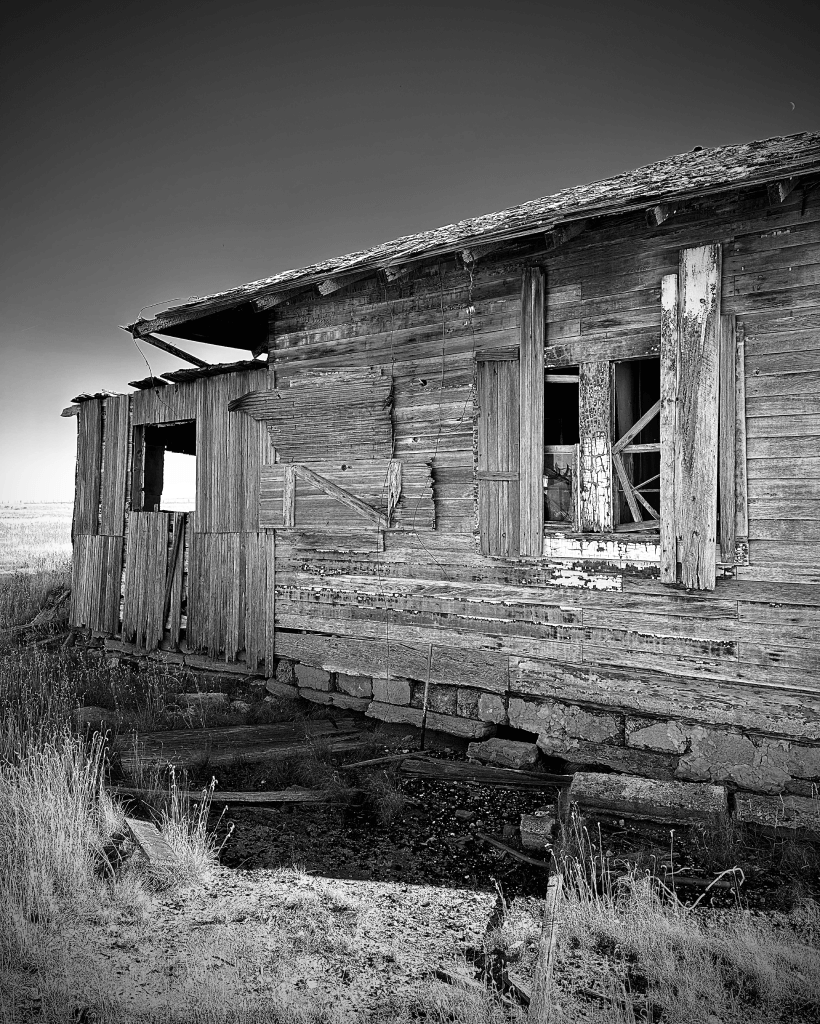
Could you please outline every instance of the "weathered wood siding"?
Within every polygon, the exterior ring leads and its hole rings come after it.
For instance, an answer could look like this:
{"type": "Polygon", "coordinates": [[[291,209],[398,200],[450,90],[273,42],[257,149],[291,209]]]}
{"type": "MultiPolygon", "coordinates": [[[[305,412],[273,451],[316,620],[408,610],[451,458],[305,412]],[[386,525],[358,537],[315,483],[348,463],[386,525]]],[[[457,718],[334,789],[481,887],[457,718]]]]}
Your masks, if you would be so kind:
{"type": "Polygon", "coordinates": [[[761,188],[739,200],[710,202],[649,229],[642,213],[599,221],[558,249],[501,250],[466,269],[457,256],[387,284],[373,277],[324,298],[305,296],[276,309],[271,316],[270,356],[278,385],[303,372],[369,366],[394,378],[394,452],[432,459],[436,526],[434,534],[386,535],[383,550],[336,550],[332,536],[279,534],[277,550],[277,651],[293,658],[287,630],[310,630],[298,643],[308,663],[343,670],[325,654],[329,637],[344,638],[345,671],[362,670],[374,667],[372,644],[387,637],[419,654],[426,647],[476,652],[471,686],[482,688],[481,657],[487,657],[488,678],[497,678],[496,658],[508,657],[508,698],[552,698],[673,716],[678,705],[692,720],[718,721],[741,703],[751,709],[743,727],[778,731],[773,708],[789,706],[816,740],[820,617],[820,457],[820,192],[793,194],[779,204],[761,188]],[[681,249],[721,245],[720,312],[735,315],[739,347],[745,350],[746,425],[749,559],[725,575],[719,566],[715,593],[692,592],[661,582],[658,542],[614,536],[546,537],[543,558],[489,557],[479,551],[480,515],[472,422],[474,363],[519,347],[522,275],[534,262],[543,268],[546,282],[546,366],[583,365],[661,354],[661,279],[678,273],[681,249]]]}
{"type": "MultiPolygon", "coordinates": [[[[466,266],[459,253],[394,278],[370,277],[324,295],[308,292],[270,310],[269,371],[233,373],[137,394],[131,399],[133,425],[197,419],[198,505],[187,530],[189,645],[213,657],[244,660],[271,673],[277,656],[330,672],[371,676],[377,713],[396,703],[401,721],[414,721],[429,673],[431,713],[483,723],[505,723],[539,734],[544,749],[569,756],[593,742],[606,750],[643,749],[660,772],[674,757],[679,777],[698,778],[697,744],[713,743],[712,726],[748,734],[746,786],[772,791],[789,779],[820,779],[800,750],[820,739],[820,326],[820,192],[797,188],[782,201],[761,187],[738,198],[704,199],[651,228],[643,212],[593,221],[556,248],[539,236],[488,252],[466,266]],[[663,577],[659,539],[637,534],[545,535],[541,557],[481,549],[489,527],[479,472],[513,475],[510,460],[481,462],[477,366],[516,366],[522,337],[533,337],[532,308],[545,307],[545,367],[578,366],[585,383],[606,391],[611,361],[661,355],[663,280],[666,284],[666,340],[670,339],[670,310],[687,302],[679,271],[682,250],[721,247],[713,314],[735,319],[735,537],[749,552],[732,566],[728,527],[713,591],[688,591],[674,583],[676,538],[665,531],[663,577]],[[301,530],[297,466],[323,461],[319,433],[301,431],[283,458],[295,472],[274,468],[276,457],[265,422],[247,411],[268,406],[265,396],[248,399],[245,412],[227,408],[243,395],[272,388],[287,396],[291,382],[317,381],[329,372],[371,372],[391,383],[389,452],[382,430],[378,459],[432,469],[432,494],[423,531],[405,517],[399,529],[359,529],[355,516],[310,513],[301,530]],[[545,287],[522,319],[522,283],[535,267],[545,287]]],[[[100,531],[94,495],[106,492],[99,446],[94,408],[83,405],[79,462],[93,474],[78,489],[77,518],[90,538],[100,531]]],[[[682,413],[697,425],[699,399],[681,413],[679,388],[661,391],[661,430],[667,438],[682,413]]],[[[703,512],[712,549],[696,551],[687,580],[712,582],[715,533],[711,507],[703,512]]],[[[608,499],[588,494],[587,524],[608,525],[608,499]]],[[[709,379],[710,420],[698,436],[716,439],[718,371],[709,379]]],[[[328,451],[324,462],[378,457],[344,447],[328,451]]],[[[678,468],[665,458],[661,476],[674,482],[664,508],[677,501],[678,468]]],[[[80,545],[74,558],[100,573],[101,556],[80,545]]],[[[581,433],[605,445],[606,426],[588,420],[581,433]]],[[[531,480],[501,481],[520,497],[533,491],[531,480]]],[[[518,523],[529,537],[534,520],[531,507],[518,523]]],[[[663,351],[667,376],[680,347],[663,351]]],[[[733,469],[727,457],[721,479],[725,489],[733,469]]],[[[725,407],[720,430],[731,431],[729,406],[725,407]]],[[[533,359],[520,381],[541,372],[533,359]]],[[[510,421],[522,422],[519,409],[506,408],[510,421]]]]}

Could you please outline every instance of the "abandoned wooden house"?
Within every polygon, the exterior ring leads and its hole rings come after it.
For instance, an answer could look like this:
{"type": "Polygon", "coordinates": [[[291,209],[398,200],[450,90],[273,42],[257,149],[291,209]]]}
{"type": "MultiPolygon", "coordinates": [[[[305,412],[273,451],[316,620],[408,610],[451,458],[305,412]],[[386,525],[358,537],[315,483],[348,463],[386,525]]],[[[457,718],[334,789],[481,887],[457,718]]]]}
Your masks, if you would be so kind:
{"type": "Polygon", "coordinates": [[[79,396],[68,410],[79,421],[71,622],[106,638],[108,649],[269,678],[269,687],[397,722],[473,737],[532,734],[547,755],[654,777],[725,782],[741,791],[810,796],[820,776],[820,133],[692,152],[599,182],[188,302],[126,328],[138,339],[176,353],[193,367],[131,383],[133,394],[79,396]],[[163,502],[163,471],[170,452],[196,459],[195,509],[174,512],[163,502]],[[211,366],[176,347],[183,338],[243,351],[241,362],[211,366]]]}

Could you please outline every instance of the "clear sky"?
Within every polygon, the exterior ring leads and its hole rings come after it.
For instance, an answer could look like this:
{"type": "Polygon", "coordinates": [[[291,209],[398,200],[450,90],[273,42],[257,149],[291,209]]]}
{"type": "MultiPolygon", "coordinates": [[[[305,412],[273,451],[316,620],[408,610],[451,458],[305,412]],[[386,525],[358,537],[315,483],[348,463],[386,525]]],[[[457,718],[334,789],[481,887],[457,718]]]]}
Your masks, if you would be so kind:
{"type": "MultiPolygon", "coordinates": [[[[819,17],[817,3],[635,3],[625,0],[574,3],[350,0],[343,2],[234,2],[44,3],[5,4],[0,35],[0,173],[3,199],[0,226],[0,500],[66,500],[73,492],[75,421],[58,415],[76,393],[103,388],[127,391],[126,383],[149,372],[133,341],[117,325],[133,321],[142,307],[212,291],[595,180],[693,147],[742,142],[820,128],[819,17]]],[[[149,347],[147,353],[155,374],[183,365],[149,347]]],[[[221,352],[206,345],[191,347],[217,362],[221,352]]]]}

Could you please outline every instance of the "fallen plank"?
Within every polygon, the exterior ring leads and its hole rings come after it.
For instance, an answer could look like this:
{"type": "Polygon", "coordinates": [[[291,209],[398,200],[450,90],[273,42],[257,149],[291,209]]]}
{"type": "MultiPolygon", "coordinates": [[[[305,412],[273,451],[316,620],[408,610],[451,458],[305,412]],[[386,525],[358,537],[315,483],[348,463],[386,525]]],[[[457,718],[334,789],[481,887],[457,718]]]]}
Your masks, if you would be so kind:
{"type": "Polygon", "coordinates": [[[438,760],[423,761],[413,755],[408,755],[401,767],[401,772],[412,776],[452,781],[472,782],[501,788],[539,790],[571,785],[573,775],[527,772],[522,770],[498,768],[470,763],[438,760]]]}
{"type": "MultiPolygon", "coordinates": [[[[207,791],[181,791],[179,795],[181,799],[198,803],[210,798],[216,804],[268,806],[286,804],[321,803],[337,802],[340,794],[319,790],[313,790],[295,786],[277,791],[243,792],[237,791],[215,791],[212,795],[207,791]]],[[[112,792],[118,796],[141,798],[150,795],[154,792],[143,788],[129,787],[113,787],[112,792]]],[[[360,795],[360,790],[346,790],[345,794],[355,798],[360,795]]]]}
{"type": "Polygon", "coordinates": [[[710,820],[727,813],[727,796],[725,787],[703,783],[658,781],[632,776],[591,772],[577,772],[573,778],[569,792],[569,802],[578,804],[583,813],[589,813],[671,823],[710,820]]]}
{"type": "Polygon", "coordinates": [[[424,760],[424,755],[400,753],[399,754],[387,755],[356,762],[344,764],[338,766],[338,770],[349,770],[375,766],[388,763],[393,763],[405,761],[410,757],[420,760],[424,760]]]}
{"type": "Polygon", "coordinates": [[[549,861],[542,860],[531,857],[518,851],[497,839],[478,831],[474,833],[477,838],[508,856],[523,863],[545,869],[549,869],[549,861]]]}
{"type": "Polygon", "coordinates": [[[154,824],[127,817],[125,817],[125,825],[132,839],[147,859],[151,867],[175,867],[178,862],[173,850],[154,824]]]}
{"type": "Polygon", "coordinates": [[[214,766],[228,764],[241,758],[249,762],[310,756],[315,745],[334,753],[346,752],[372,745],[371,735],[350,718],[336,722],[281,723],[269,725],[159,731],[136,736],[137,752],[134,735],[121,735],[114,744],[126,770],[133,770],[137,763],[163,765],[169,763],[184,767],[204,762],[214,766]]]}

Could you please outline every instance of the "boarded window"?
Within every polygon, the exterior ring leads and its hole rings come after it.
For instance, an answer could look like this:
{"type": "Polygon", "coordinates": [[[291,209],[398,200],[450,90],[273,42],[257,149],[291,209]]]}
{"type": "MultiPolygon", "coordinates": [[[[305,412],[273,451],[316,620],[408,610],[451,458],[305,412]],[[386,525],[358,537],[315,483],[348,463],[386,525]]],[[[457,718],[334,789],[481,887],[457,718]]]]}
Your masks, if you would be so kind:
{"type": "Polygon", "coordinates": [[[394,454],[391,416],[392,400],[392,381],[391,377],[364,371],[352,371],[341,373],[305,373],[295,378],[288,386],[271,390],[251,392],[230,403],[229,409],[265,422],[271,442],[283,461],[313,462],[340,457],[368,459],[390,458],[394,454]]]}
{"type": "Polygon", "coordinates": [[[479,360],[477,364],[478,473],[478,509],[481,553],[491,555],[517,555],[519,551],[519,364],[516,358],[479,360]]]}

